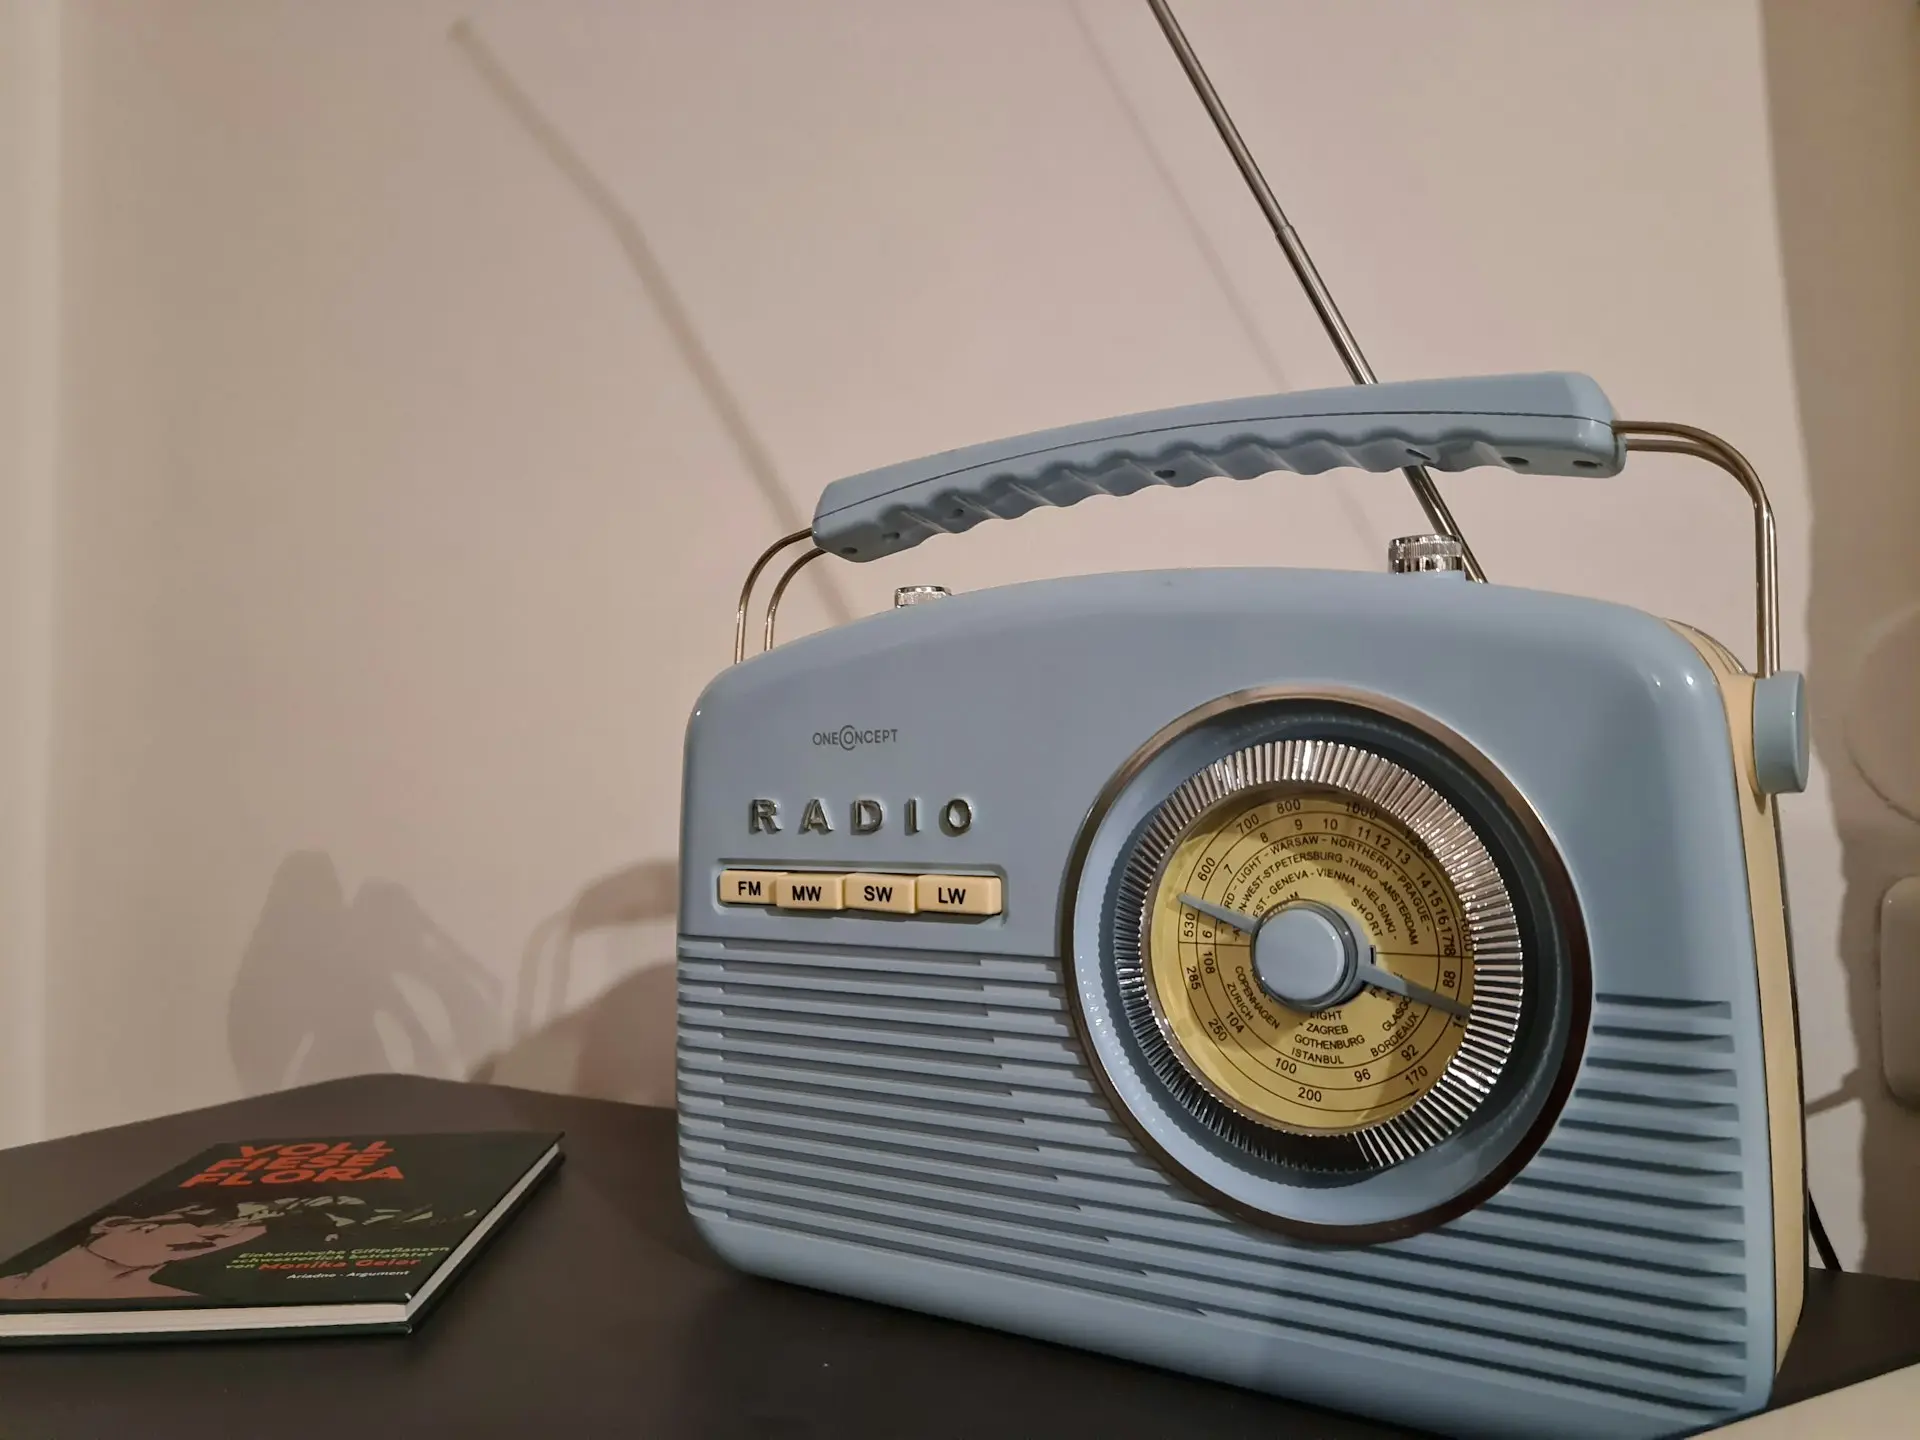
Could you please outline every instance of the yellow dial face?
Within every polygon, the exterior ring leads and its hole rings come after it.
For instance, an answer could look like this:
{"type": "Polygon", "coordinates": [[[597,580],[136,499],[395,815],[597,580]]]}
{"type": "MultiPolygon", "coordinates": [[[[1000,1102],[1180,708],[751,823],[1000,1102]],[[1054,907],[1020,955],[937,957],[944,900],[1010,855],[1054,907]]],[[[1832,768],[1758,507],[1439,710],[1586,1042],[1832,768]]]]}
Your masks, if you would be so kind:
{"type": "Polygon", "coordinates": [[[1155,1011],[1185,1062],[1212,1092],[1244,1115],[1287,1131],[1309,1134],[1345,1134],[1387,1121],[1412,1106],[1438,1082],[1465,1034],[1473,982],[1466,912],[1439,862],[1399,820],[1334,790],[1285,784],[1239,794],[1201,816],[1174,847],[1151,898],[1147,971],[1155,1011]],[[1366,985],[1343,1002],[1318,1011],[1281,1004],[1255,967],[1255,944],[1245,932],[1186,903],[1182,894],[1257,921],[1305,901],[1338,918],[1354,939],[1372,945],[1371,964],[1455,1003],[1447,1008],[1366,985]]]}

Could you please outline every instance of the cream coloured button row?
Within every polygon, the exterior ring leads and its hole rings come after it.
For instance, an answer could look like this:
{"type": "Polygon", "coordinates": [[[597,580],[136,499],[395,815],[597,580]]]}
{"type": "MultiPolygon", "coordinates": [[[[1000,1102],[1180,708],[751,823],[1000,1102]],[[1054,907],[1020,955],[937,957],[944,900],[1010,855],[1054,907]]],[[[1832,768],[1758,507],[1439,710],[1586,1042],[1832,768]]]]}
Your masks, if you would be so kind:
{"type": "Polygon", "coordinates": [[[1003,882],[999,877],[976,875],[912,875],[869,873],[799,873],[728,869],[720,872],[718,897],[722,904],[776,907],[793,910],[832,911],[850,910],[900,914],[937,914],[987,916],[1000,914],[1003,907],[1003,882]]]}

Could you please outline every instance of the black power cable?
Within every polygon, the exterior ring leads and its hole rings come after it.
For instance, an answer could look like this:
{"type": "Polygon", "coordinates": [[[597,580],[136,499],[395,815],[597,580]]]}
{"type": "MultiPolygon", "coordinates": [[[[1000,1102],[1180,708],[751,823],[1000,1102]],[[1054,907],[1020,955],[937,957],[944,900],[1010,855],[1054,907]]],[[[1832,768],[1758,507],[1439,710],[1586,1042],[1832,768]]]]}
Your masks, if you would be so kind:
{"type": "Polygon", "coordinates": [[[1813,1244],[1825,1269],[1838,1272],[1843,1269],[1809,1191],[1807,1199],[1809,1227],[1813,1244]]]}

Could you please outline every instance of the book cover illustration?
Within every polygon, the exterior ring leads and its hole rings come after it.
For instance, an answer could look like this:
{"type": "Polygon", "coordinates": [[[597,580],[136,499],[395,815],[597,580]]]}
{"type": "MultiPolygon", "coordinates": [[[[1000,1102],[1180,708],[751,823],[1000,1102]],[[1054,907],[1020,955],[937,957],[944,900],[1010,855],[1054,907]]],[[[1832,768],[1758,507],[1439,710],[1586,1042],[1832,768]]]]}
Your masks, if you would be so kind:
{"type": "Polygon", "coordinates": [[[552,1133],[482,1132],[254,1141],[215,1147],[0,1264],[0,1312],[405,1302],[429,1280],[444,1261],[561,1137],[552,1133]]]}

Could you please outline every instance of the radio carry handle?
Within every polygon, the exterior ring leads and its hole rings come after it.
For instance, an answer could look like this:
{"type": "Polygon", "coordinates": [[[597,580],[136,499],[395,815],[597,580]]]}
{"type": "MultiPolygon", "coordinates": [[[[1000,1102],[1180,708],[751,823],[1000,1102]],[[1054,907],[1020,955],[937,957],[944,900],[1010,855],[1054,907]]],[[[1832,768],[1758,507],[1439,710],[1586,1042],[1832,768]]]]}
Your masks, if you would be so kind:
{"type": "Polygon", "coordinates": [[[1126,495],[1157,485],[1184,486],[1222,474],[1245,480],[1273,471],[1314,474],[1346,466],[1384,474],[1415,464],[1450,472],[1494,464],[1525,473],[1607,475],[1618,473],[1624,458],[1609,401],[1596,383],[1581,374],[1536,374],[1387,383],[1209,402],[1054,429],[940,453],[835,481],[820,496],[811,527],[816,544],[837,557],[864,562],[910,548],[937,533],[960,533],[986,520],[1015,518],[1039,507],[1070,505],[1096,494],[1126,495]]]}
{"type": "Polygon", "coordinates": [[[799,568],[825,553],[860,563],[904,551],[937,534],[963,532],[988,519],[1016,518],[1040,507],[1066,507],[1094,495],[1128,495],[1153,486],[1186,486],[1217,475],[1246,480],[1278,470],[1312,475],[1344,466],[1383,474],[1419,464],[1447,472],[1494,465],[1525,474],[1606,477],[1618,474],[1629,451],[1679,453],[1706,460],[1731,474],[1751,498],[1754,516],[1756,675],[1764,680],[1779,670],[1777,547],[1772,509],[1758,475],[1740,452],[1707,431],[1676,423],[1620,421],[1596,381],[1571,372],[1384,383],[1210,402],[1074,425],[947,451],[834,481],[822,491],[810,529],[786,536],[762,553],[746,578],[736,616],[735,661],[744,660],[747,617],[753,585],[778,552],[808,539],[815,543],[781,575],[767,609],[762,649],[771,648],[779,600],[799,568]]]}

